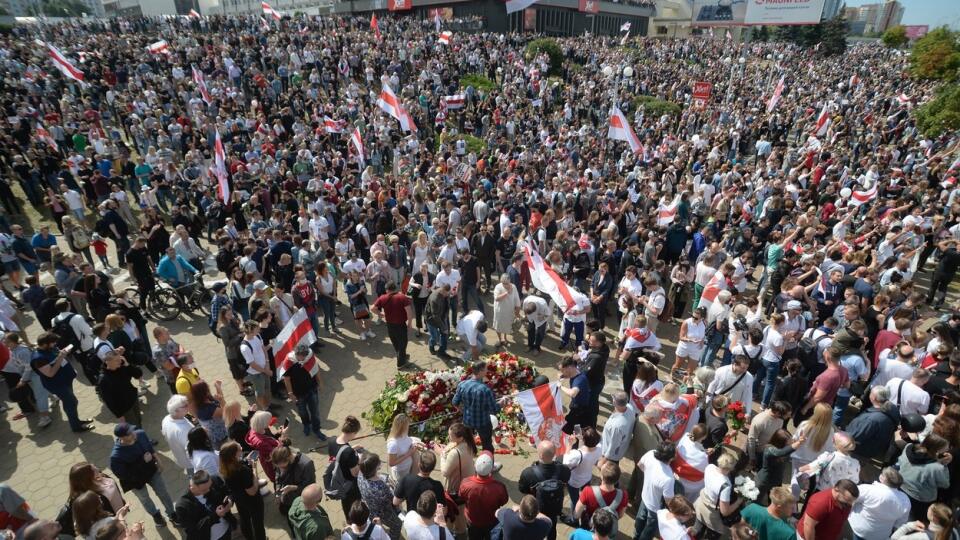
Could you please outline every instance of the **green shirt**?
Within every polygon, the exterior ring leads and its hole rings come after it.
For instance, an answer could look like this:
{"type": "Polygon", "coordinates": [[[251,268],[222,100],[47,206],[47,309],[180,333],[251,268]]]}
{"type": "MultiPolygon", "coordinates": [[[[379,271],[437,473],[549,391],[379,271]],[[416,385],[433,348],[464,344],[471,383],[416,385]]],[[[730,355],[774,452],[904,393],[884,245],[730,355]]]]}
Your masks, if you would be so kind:
{"type": "Polygon", "coordinates": [[[795,540],[797,536],[797,530],[784,520],[770,515],[766,507],[761,506],[755,503],[751,503],[740,512],[742,516],[758,534],[758,537],[764,540],[795,540]]]}
{"type": "Polygon", "coordinates": [[[296,540],[325,540],[328,536],[333,535],[333,529],[330,523],[328,515],[323,508],[319,506],[314,510],[310,511],[305,508],[303,502],[302,497],[297,497],[294,501],[288,513],[288,517],[296,540]]]}
{"type": "Polygon", "coordinates": [[[87,139],[82,133],[77,133],[73,135],[72,140],[75,150],[80,153],[84,152],[87,146],[87,139]]]}
{"type": "Polygon", "coordinates": [[[776,269],[778,264],[784,255],[784,250],[782,246],[778,244],[772,244],[768,247],[767,254],[767,266],[768,272],[774,272],[776,269]]]}

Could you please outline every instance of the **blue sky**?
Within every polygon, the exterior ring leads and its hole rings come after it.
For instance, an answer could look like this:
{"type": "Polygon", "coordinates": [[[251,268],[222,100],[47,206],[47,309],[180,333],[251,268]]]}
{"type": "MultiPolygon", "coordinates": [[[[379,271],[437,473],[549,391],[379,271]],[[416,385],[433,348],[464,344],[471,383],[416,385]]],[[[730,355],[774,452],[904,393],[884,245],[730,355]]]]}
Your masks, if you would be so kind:
{"type": "MultiPolygon", "coordinates": [[[[940,26],[945,24],[956,29],[960,28],[960,1],[956,0],[900,0],[905,9],[902,23],[908,25],[920,25],[925,24],[931,27],[940,26]]],[[[847,6],[852,7],[870,3],[876,3],[883,0],[847,0],[847,6]]]]}

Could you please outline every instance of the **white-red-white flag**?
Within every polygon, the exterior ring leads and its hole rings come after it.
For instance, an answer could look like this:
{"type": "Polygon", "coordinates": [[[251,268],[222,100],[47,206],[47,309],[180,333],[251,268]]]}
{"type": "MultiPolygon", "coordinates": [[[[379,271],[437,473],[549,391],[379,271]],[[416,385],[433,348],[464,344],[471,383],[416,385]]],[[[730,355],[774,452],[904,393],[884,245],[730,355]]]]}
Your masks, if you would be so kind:
{"type": "Polygon", "coordinates": [[[192,68],[192,77],[197,87],[201,94],[202,98],[207,105],[211,104],[213,100],[205,83],[204,76],[202,72],[194,66],[192,68]]]}
{"type": "MultiPolygon", "coordinates": [[[[277,366],[277,380],[282,380],[282,374],[292,366],[292,358],[298,345],[303,344],[309,345],[317,341],[312,324],[303,307],[292,315],[282,330],[274,340],[272,348],[275,359],[283,359],[277,366]]],[[[311,354],[309,359],[304,364],[304,368],[314,376],[317,368],[315,357],[311,354]]]]}
{"type": "Polygon", "coordinates": [[[863,191],[852,191],[849,203],[851,206],[858,207],[868,203],[877,198],[878,192],[878,185],[875,181],[870,189],[863,191]]]}
{"type": "Polygon", "coordinates": [[[341,133],[343,129],[339,121],[334,120],[327,116],[324,116],[324,131],[327,133],[341,133]]]}
{"type": "Polygon", "coordinates": [[[218,191],[223,202],[225,203],[229,202],[230,192],[226,164],[226,160],[224,148],[219,131],[217,130],[215,139],[214,156],[214,170],[218,183],[218,191]]]}
{"type": "Polygon", "coordinates": [[[450,46],[451,42],[452,36],[453,35],[452,31],[444,31],[440,33],[438,40],[439,43],[450,46]]]}
{"type": "Polygon", "coordinates": [[[626,22],[622,24],[620,28],[620,32],[629,32],[632,26],[631,22],[626,22]]]}
{"type": "Polygon", "coordinates": [[[608,138],[618,140],[626,141],[634,153],[643,153],[643,147],[639,139],[632,129],[625,115],[616,106],[612,109],[609,123],[608,138]]]}
{"type": "Polygon", "coordinates": [[[709,462],[707,452],[689,437],[681,437],[677,442],[675,457],[670,464],[674,473],[684,487],[687,493],[696,493],[703,489],[705,470],[709,462]]]}
{"type": "Polygon", "coordinates": [[[407,112],[391,88],[387,77],[382,77],[382,88],[380,96],[377,102],[378,106],[397,120],[400,124],[402,129],[409,132],[416,132],[417,128],[412,118],[407,112]]]}
{"type": "Polygon", "coordinates": [[[50,57],[58,69],[67,77],[82,83],[84,80],[84,73],[73,65],[54,45],[36,39],[36,43],[47,48],[50,57]]]}
{"type": "Polygon", "coordinates": [[[785,76],[782,76],[779,81],[775,88],[773,93],[768,101],[767,106],[767,112],[770,113],[775,109],[777,104],[781,98],[785,85],[785,76]]]}
{"type": "Polygon", "coordinates": [[[524,255],[525,262],[530,270],[531,280],[535,288],[545,293],[557,304],[561,311],[565,313],[572,309],[587,309],[590,304],[589,298],[577,290],[571,287],[558,275],[554,269],[545,263],[539,253],[526,241],[520,241],[518,247],[524,255]]]}
{"type": "Polygon", "coordinates": [[[59,149],[54,138],[53,138],[49,132],[42,124],[38,124],[36,131],[37,138],[41,141],[45,143],[55,152],[59,151],[59,149]]]}
{"type": "Polygon", "coordinates": [[[375,12],[371,17],[370,26],[373,31],[374,31],[376,39],[379,41],[381,40],[381,34],[375,12]]]}
{"type": "Polygon", "coordinates": [[[704,288],[701,295],[699,303],[695,308],[701,307],[708,308],[714,302],[721,291],[727,289],[727,281],[721,270],[717,270],[716,272],[704,288]]]}
{"type": "Polygon", "coordinates": [[[658,207],[657,222],[658,227],[668,225],[674,221],[678,212],[678,208],[680,200],[680,196],[678,194],[673,201],[669,205],[665,205],[661,202],[658,207]]]}
{"type": "Polygon", "coordinates": [[[201,14],[194,9],[190,9],[188,16],[191,18],[199,19],[202,18],[201,14]]]}
{"type": "Polygon", "coordinates": [[[164,40],[160,40],[151,44],[147,47],[148,51],[152,54],[170,54],[168,41],[164,40]]]}
{"type": "Polygon", "coordinates": [[[351,135],[350,139],[351,143],[355,150],[357,154],[359,164],[362,169],[365,165],[365,152],[362,139],[362,136],[358,128],[356,126],[351,135]]]}
{"type": "Polygon", "coordinates": [[[562,406],[562,399],[558,382],[554,382],[535,387],[519,393],[516,397],[517,402],[520,406],[530,431],[531,441],[534,447],[542,441],[548,440],[554,443],[559,453],[564,452],[566,440],[562,428],[565,422],[562,406]]]}
{"type": "Polygon", "coordinates": [[[623,46],[624,46],[629,38],[630,34],[629,29],[621,39],[620,45],[623,46]]]}
{"type": "Polygon", "coordinates": [[[812,133],[814,136],[821,137],[827,133],[831,122],[829,114],[829,104],[824,104],[818,117],[812,133]]]}
{"type": "Polygon", "coordinates": [[[277,11],[270,6],[267,2],[261,2],[262,12],[266,15],[271,16],[274,20],[278,20],[278,21],[282,19],[282,15],[277,11]]]}
{"type": "Polygon", "coordinates": [[[446,109],[454,110],[463,108],[465,104],[465,94],[456,94],[452,95],[444,96],[441,100],[442,107],[446,109]]]}

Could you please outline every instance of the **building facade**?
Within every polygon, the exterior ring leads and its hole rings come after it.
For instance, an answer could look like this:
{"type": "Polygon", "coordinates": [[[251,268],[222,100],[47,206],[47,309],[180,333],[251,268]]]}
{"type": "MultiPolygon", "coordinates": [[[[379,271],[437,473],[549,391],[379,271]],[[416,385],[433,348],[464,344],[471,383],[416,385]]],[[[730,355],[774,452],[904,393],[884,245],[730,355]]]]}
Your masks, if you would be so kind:
{"type": "Polygon", "coordinates": [[[905,8],[898,0],[889,0],[883,3],[867,4],[856,7],[849,7],[845,9],[844,14],[851,26],[851,33],[869,34],[882,33],[888,29],[901,24],[905,8]]]}

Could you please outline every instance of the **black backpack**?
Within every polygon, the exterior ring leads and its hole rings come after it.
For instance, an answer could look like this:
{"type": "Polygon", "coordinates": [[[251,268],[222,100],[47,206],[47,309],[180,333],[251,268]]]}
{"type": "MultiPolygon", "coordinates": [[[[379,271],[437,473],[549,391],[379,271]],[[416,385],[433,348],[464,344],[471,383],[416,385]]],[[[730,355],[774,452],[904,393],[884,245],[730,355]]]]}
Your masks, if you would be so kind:
{"type": "Polygon", "coordinates": [[[540,465],[533,469],[537,479],[537,483],[533,487],[537,501],[543,514],[551,517],[560,515],[563,509],[566,492],[565,483],[557,478],[557,473],[552,477],[548,478],[540,465]]]}
{"type": "Polygon", "coordinates": [[[833,335],[825,333],[816,338],[813,338],[814,329],[809,329],[809,332],[805,333],[798,343],[798,358],[806,371],[811,373],[818,364],[820,359],[818,351],[820,342],[825,339],[833,335]]]}
{"type": "Polygon", "coordinates": [[[80,353],[80,340],[70,323],[73,318],[79,316],[76,314],[71,314],[56,322],[51,329],[51,332],[55,333],[58,337],[56,345],[61,350],[72,344],[74,353],[80,353]]]}

